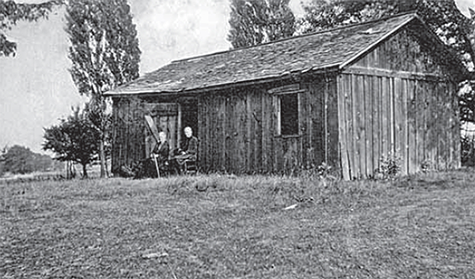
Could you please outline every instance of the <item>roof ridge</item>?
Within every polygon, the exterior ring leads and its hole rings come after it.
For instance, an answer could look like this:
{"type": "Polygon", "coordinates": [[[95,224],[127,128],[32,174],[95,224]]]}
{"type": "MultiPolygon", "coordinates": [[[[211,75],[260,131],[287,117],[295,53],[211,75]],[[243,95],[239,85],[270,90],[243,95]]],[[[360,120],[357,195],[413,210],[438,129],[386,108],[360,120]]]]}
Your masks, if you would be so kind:
{"type": "Polygon", "coordinates": [[[192,56],[185,58],[170,61],[170,64],[175,63],[193,60],[221,54],[235,52],[259,47],[277,43],[280,42],[301,38],[308,37],[316,35],[352,27],[360,26],[390,19],[400,17],[411,14],[415,17],[419,18],[416,11],[409,11],[407,12],[400,13],[390,16],[382,17],[378,19],[342,26],[332,28],[318,31],[306,34],[296,36],[292,36],[269,42],[257,45],[244,47],[242,48],[232,49],[205,54],[202,55],[192,56]]]}

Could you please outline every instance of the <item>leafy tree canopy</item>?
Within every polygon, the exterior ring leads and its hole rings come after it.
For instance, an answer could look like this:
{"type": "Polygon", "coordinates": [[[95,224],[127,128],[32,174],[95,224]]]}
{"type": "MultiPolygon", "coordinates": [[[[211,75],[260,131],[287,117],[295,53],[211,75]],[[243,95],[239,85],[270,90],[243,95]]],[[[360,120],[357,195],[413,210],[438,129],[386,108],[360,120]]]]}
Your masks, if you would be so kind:
{"type": "Polygon", "coordinates": [[[87,166],[97,160],[101,137],[101,133],[97,127],[91,121],[87,112],[81,112],[77,108],[71,116],[65,120],[63,119],[59,125],[55,125],[49,128],[45,128],[43,149],[53,151],[57,155],[55,159],[62,161],[72,161],[81,164],[83,167],[83,177],[87,177],[87,166]]]}
{"type": "Polygon", "coordinates": [[[129,5],[126,0],[70,0],[67,7],[66,22],[66,31],[69,35],[71,46],[69,50],[69,57],[73,63],[71,75],[81,94],[90,95],[99,95],[110,89],[123,84],[138,77],[139,73],[140,52],[136,29],[133,23],[129,5]]]}
{"type": "Polygon", "coordinates": [[[231,28],[227,40],[231,42],[233,48],[239,48],[251,46],[273,41],[283,38],[292,36],[295,29],[295,18],[288,5],[290,0],[231,0],[231,16],[229,22],[231,28]]]}
{"type": "Polygon", "coordinates": [[[5,0],[0,0],[0,56],[4,56],[15,55],[17,44],[11,40],[1,31],[4,30],[9,30],[19,21],[25,20],[26,21],[36,21],[41,18],[47,18],[48,15],[52,10],[54,6],[62,4],[62,0],[55,0],[49,1],[39,4],[18,4],[11,0],[3,1],[5,0]]]}

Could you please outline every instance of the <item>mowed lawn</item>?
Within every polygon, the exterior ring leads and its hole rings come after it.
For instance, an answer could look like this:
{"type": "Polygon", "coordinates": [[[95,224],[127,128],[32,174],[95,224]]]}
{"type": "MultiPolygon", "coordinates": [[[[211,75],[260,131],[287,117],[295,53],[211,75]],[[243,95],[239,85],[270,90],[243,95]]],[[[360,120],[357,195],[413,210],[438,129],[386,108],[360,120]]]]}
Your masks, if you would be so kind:
{"type": "Polygon", "coordinates": [[[0,278],[301,278],[475,278],[475,170],[463,170],[450,172],[423,174],[390,182],[375,181],[331,182],[318,179],[275,176],[226,176],[214,175],[142,180],[108,179],[21,183],[0,185],[0,278]]]}

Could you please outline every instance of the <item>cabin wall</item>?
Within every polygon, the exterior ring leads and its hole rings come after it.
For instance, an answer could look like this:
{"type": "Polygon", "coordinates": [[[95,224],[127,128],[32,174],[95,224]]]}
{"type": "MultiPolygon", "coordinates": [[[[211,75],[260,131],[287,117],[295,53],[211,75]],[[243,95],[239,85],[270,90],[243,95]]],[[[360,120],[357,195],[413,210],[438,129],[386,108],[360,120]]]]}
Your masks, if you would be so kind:
{"type": "Polygon", "coordinates": [[[339,112],[340,150],[342,155],[343,177],[347,179],[375,176],[375,170],[381,167],[381,159],[391,156],[400,158],[401,174],[411,174],[429,168],[445,169],[460,166],[460,136],[456,90],[456,85],[446,74],[446,69],[440,65],[427,47],[421,44],[408,32],[403,30],[382,44],[345,70],[338,79],[339,94],[338,98],[339,112]]]}
{"type": "Polygon", "coordinates": [[[141,103],[137,98],[115,98],[113,101],[113,114],[112,139],[111,170],[113,174],[119,174],[121,166],[130,164],[145,157],[145,138],[144,129],[145,131],[144,115],[141,103]]]}
{"type": "Polygon", "coordinates": [[[338,143],[338,129],[336,93],[336,78],[313,77],[295,82],[286,82],[255,85],[201,94],[199,98],[198,113],[198,124],[200,131],[198,137],[200,141],[199,154],[199,164],[203,171],[219,171],[233,173],[291,173],[298,170],[314,167],[326,162],[338,168],[339,164],[338,143]],[[279,94],[288,90],[299,90],[299,134],[292,136],[282,136],[276,134],[277,111],[275,105],[275,94],[279,94]],[[330,123],[333,128],[327,128],[330,123]]]}
{"type": "Polygon", "coordinates": [[[125,98],[114,98],[113,104],[112,148],[112,160],[111,165],[112,173],[116,174],[120,174],[120,167],[125,165],[129,166],[134,163],[150,156],[150,152],[156,144],[156,140],[153,136],[145,121],[144,116],[147,115],[151,116],[159,131],[164,131],[167,135],[171,150],[177,146],[178,138],[178,109],[179,105],[175,102],[165,102],[157,100],[146,100],[138,98],[127,97],[125,98]]]}

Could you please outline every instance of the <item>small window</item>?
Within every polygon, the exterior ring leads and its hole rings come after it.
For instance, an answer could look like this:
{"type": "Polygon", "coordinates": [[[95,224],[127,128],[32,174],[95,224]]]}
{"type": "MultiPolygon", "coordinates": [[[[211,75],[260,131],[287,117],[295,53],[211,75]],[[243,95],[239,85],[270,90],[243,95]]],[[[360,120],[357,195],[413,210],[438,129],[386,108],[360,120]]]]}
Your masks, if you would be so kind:
{"type": "Polygon", "coordinates": [[[280,96],[280,114],[281,114],[280,118],[281,122],[281,135],[297,135],[299,131],[298,106],[298,94],[285,94],[280,96]]]}
{"type": "Polygon", "coordinates": [[[274,99],[275,133],[276,136],[299,136],[299,96],[302,91],[300,90],[298,91],[288,92],[276,94],[274,95],[274,99]]]}

